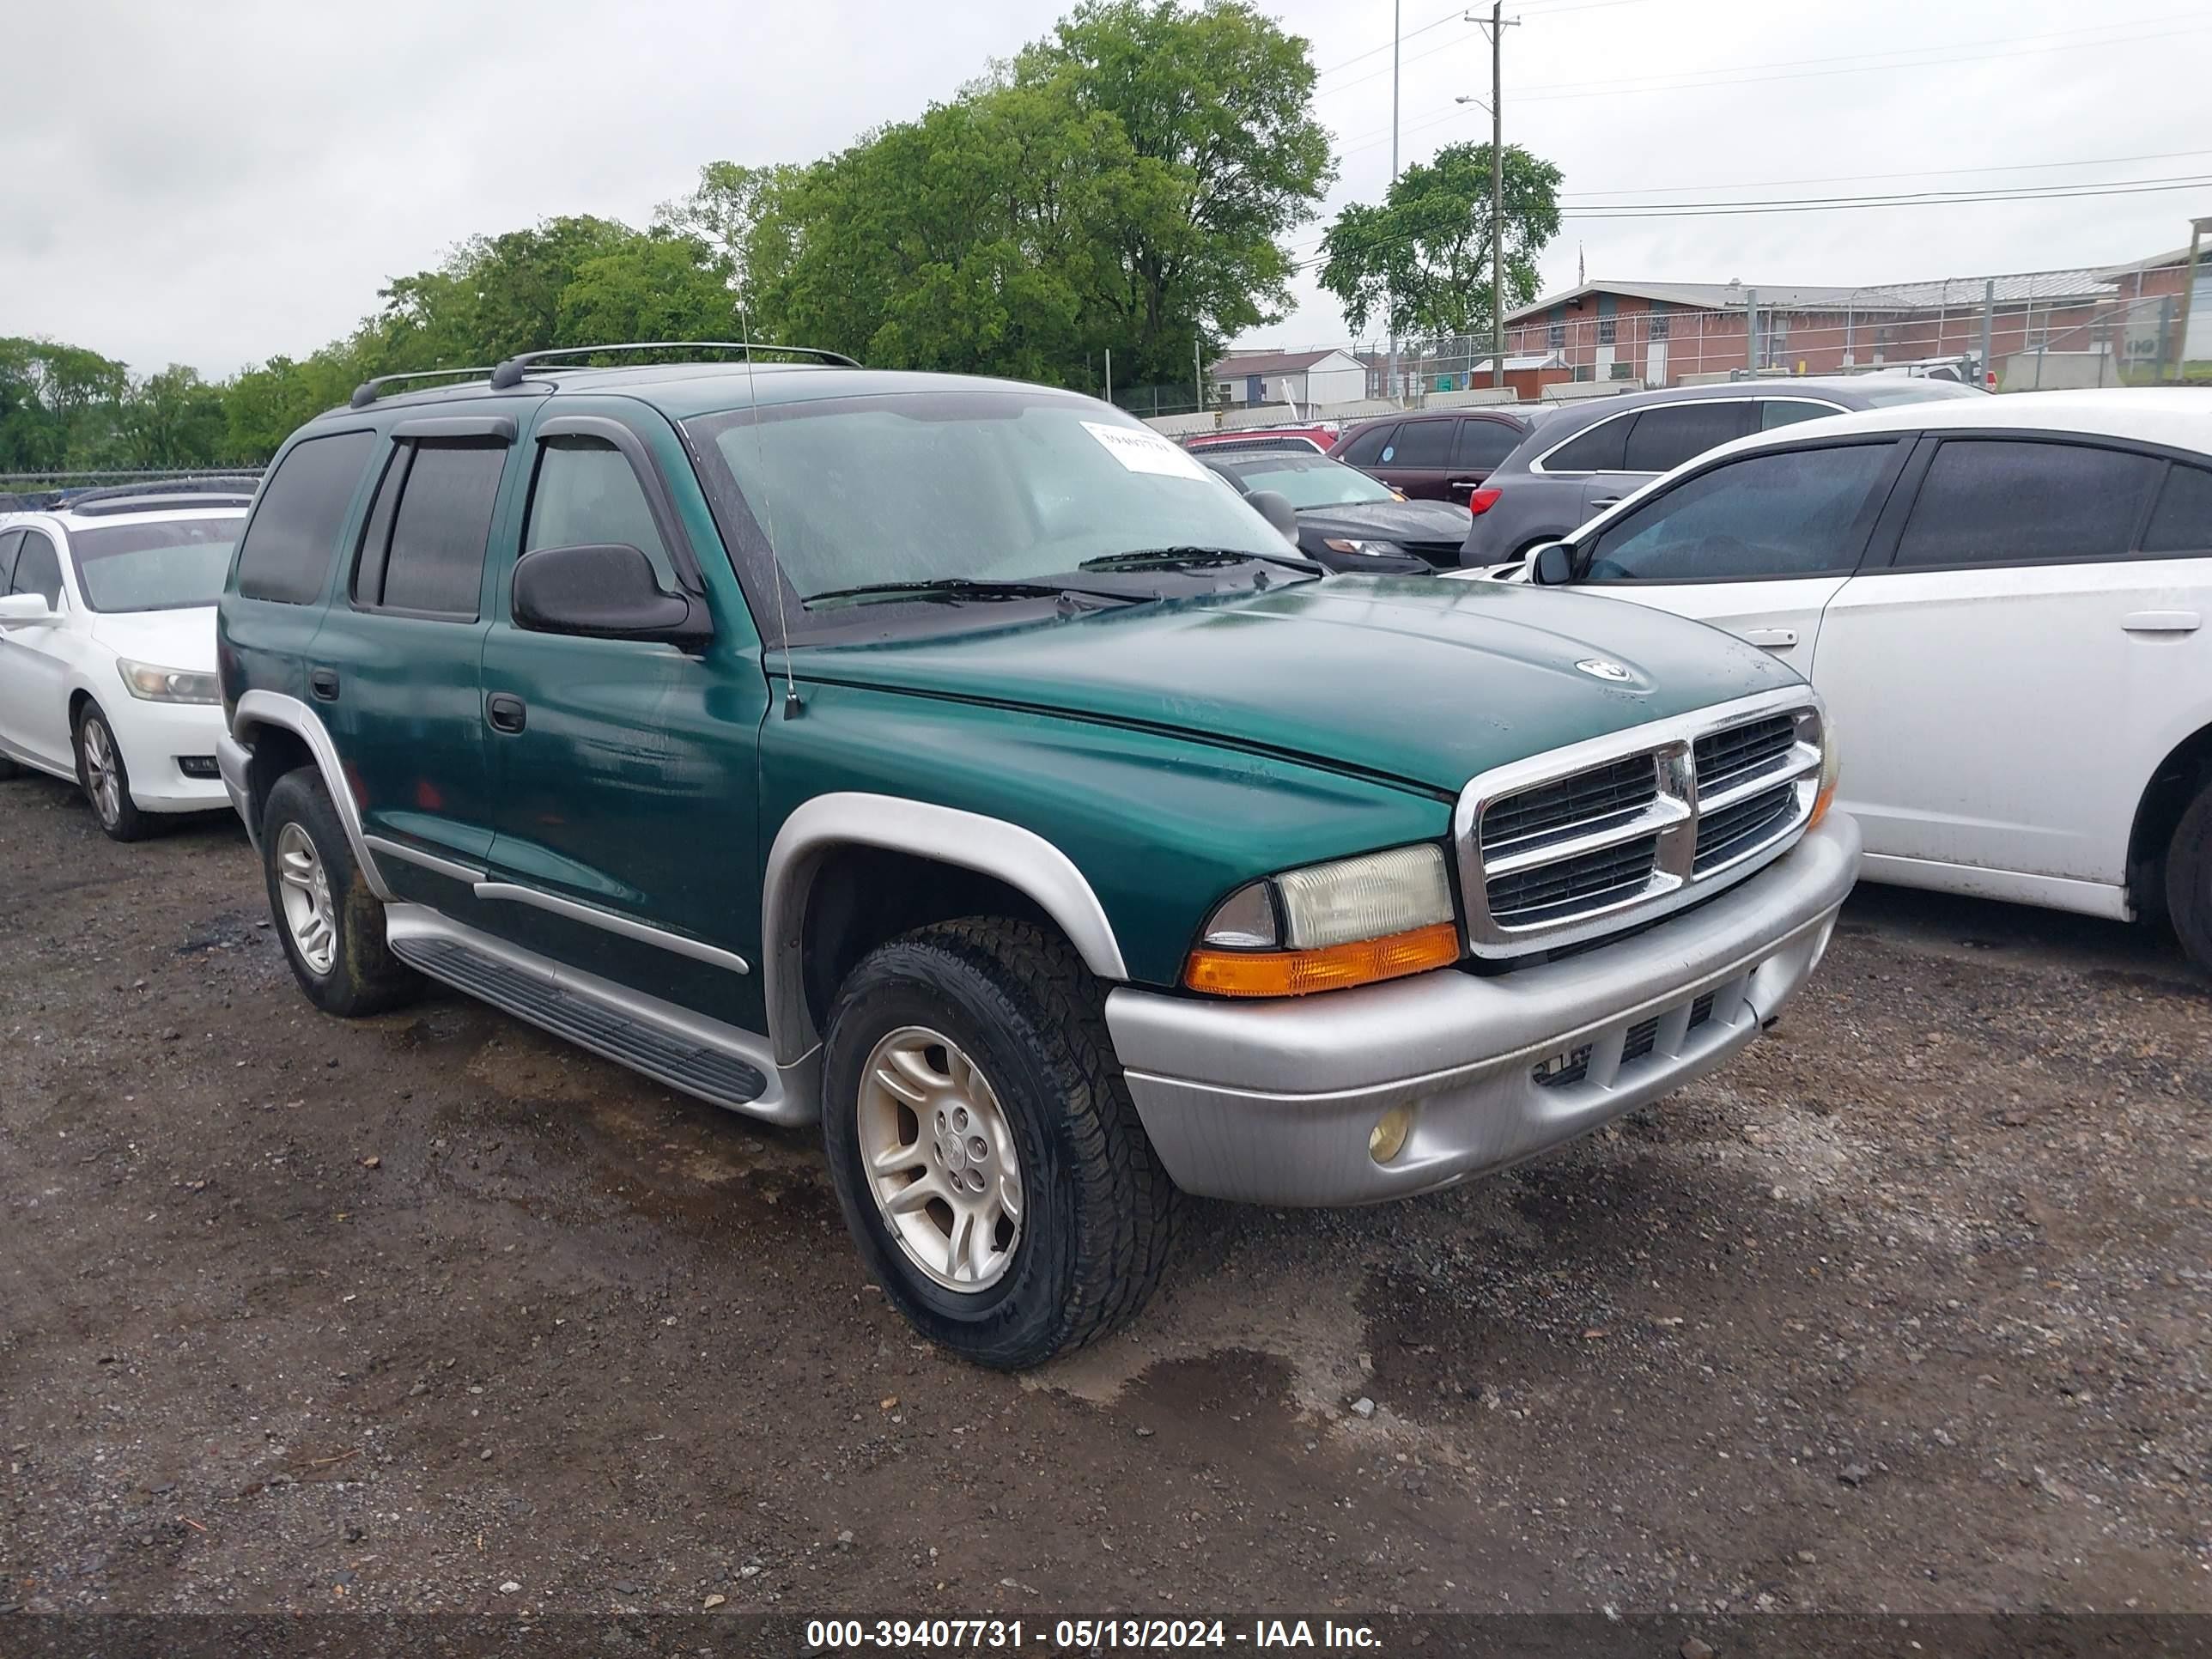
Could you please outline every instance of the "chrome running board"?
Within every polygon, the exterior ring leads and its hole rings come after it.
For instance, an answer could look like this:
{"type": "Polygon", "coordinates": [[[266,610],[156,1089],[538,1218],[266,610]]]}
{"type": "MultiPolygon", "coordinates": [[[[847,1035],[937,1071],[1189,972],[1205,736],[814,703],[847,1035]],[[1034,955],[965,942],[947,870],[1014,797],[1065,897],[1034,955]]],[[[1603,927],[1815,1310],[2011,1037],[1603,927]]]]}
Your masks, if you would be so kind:
{"type": "Polygon", "coordinates": [[[766,1038],[573,969],[453,921],[424,906],[401,903],[386,908],[386,939],[393,953],[416,969],[605,1058],[713,1103],[778,1123],[805,1124],[816,1115],[811,1062],[779,1069],[766,1038]]]}

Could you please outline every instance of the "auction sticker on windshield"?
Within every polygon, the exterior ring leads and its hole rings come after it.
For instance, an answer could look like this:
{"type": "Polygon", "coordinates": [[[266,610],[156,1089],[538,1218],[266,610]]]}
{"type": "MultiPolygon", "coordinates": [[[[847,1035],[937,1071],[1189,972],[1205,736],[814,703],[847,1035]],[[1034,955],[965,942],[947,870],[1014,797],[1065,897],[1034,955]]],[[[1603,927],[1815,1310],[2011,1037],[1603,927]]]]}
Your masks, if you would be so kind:
{"type": "Polygon", "coordinates": [[[1085,420],[1080,424],[1128,471],[1207,480],[1212,475],[1185,451],[1156,433],[1085,420]]]}

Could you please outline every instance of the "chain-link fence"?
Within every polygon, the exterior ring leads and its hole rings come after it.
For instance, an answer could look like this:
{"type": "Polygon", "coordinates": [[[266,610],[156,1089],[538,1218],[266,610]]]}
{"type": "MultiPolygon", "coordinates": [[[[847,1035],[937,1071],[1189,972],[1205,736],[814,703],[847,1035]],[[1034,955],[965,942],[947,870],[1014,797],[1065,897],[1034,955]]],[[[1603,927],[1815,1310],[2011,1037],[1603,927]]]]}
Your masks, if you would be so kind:
{"type": "MultiPolygon", "coordinates": [[[[2084,268],[1848,287],[1757,287],[1742,283],[1589,283],[1557,301],[1525,309],[1505,331],[1503,381],[1519,400],[1548,399],[1639,387],[1691,385],[1753,375],[1927,374],[2006,391],[2212,381],[2212,361],[2184,360],[2186,264],[2170,257],[2118,268],[2084,268]]],[[[1351,354],[1365,367],[1366,398],[1406,407],[1492,386],[1500,376],[1486,336],[1397,342],[1394,376],[1389,343],[1370,342],[1254,353],[1273,361],[1333,349],[1351,354]]],[[[1233,352],[1215,369],[1216,410],[1242,408],[1240,355],[1233,352]]],[[[1291,376],[1281,395],[1322,418],[1332,412],[1325,402],[1305,408],[1291,376]]],[[[1136,412],[1168,415],[1193,407],[1188,387],[1178,404],[1136,412]]]]}

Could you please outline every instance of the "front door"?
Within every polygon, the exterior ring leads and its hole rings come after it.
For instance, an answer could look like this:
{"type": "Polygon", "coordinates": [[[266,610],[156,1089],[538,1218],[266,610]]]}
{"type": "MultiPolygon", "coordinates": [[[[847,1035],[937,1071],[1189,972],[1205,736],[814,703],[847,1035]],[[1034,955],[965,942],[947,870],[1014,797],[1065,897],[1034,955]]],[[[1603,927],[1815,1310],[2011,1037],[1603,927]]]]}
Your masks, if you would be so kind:
{"type": "MultiPolygon", "coordinates": [[[[1926,471],[1897,531],[1831,605],[1813,678],[1837,713],[1845,746],[1838,803],[1859,819],[1870,857],[1984,868],[2051,880],[2120,887],[2133,816],[2152,769],[2176,739],[2172,727],[2212,684],[2212,637],[2204,634],[2204,563],[2146,526],[2168,466],[2163,459],[2120,447],[1987,434],[1928,442],[1915,465],[1926,471]]],[[[2177,491],[2203,475],[2176,463],[2177,491]]],[[[2180,539],[2206,539],[2202,523],[2180,539]]]]}
{"type": "Polygon", "coordinates": [[[1578,581],[1597,591],[1710,623],[1767,650],[1809,678],[1826,607],[1857,564],[1907,447],[1894,439],[1765,452],[1734,459],[1698,472],[1638,505],[1582,544],[1576,559],[1578,581]]]}
{"type": "Polygon", "coordinates": [[[478,923],[538,953],[752,1031],[766,1030],[760,958],[761,858],[757,841],[757,733],[769,702],[756,635],[688,460],[665,419],[624,401],[564,398],[531,437],[519,544],[521,557],[539,548],[623,543],[643,550],[667,591],[704,591],[714,621],[714,639],[696,655],[665,643],[556,635],[516,628],[511,617],[511,560],[505,562],[483,661],[485,760],[495,799],[493,877],[514,891],[482,910],[478,923]],[[688,944],[742,958],[744,969],[685,949],[688,944]]]}

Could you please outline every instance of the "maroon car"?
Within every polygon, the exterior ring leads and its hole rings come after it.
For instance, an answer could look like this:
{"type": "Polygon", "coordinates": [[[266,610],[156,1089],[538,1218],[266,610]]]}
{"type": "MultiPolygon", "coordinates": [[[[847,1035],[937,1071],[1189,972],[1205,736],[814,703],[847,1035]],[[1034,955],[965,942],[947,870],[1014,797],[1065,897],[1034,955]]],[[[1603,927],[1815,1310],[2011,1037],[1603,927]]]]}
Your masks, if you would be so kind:
{"type": "Polygon", "coordinates": [[[1417,412],[1377,418],[1346,430],[1329,453],[1332,457],[1371,475],[1410,498],[1465,504],[1490,473],[1526,436],[1531,424],[1526,416],[1502,407],[1417,412]]]}

